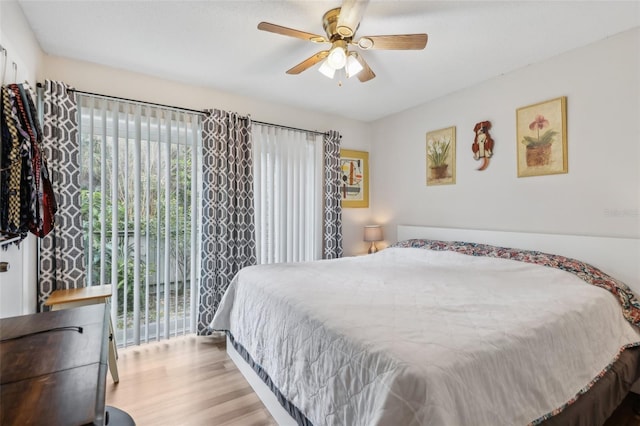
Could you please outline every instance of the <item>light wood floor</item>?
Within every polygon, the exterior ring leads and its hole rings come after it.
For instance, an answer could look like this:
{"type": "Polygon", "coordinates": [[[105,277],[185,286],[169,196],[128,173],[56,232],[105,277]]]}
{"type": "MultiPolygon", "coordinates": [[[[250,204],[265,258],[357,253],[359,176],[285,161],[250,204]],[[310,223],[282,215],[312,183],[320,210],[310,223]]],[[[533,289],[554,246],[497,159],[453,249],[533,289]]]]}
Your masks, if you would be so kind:
{"type": "MultiPolygon", "coordinates": [[[[186,336],[173,339],[120,350],[118,364],[121,382],[116,385],[111,380],[111,376],[107,375],[107,404],[124,410],[132,416],[138,426],[155,425],[234,425],[238,426],[277,425],[234,364],[227,356],[224,342],[216,343],[203,337],[186,336]]],[[[603,426],[640,426],[640,417],[633,414],[632,401],[629,396],[603,426]]]]}
{"type": "Polygon", "coordinates": [[[234,364],[228,357],[224,343],[215,343],[205,337],[185,336],[162,342],[157,342],[119,350],[118,367],[121,381],[117,384],[112,383],[111,376],[107,375],[106,404],[123,410],[130,414],[138,426],[153,425],[243,425],[277,425],[234,364]]]}

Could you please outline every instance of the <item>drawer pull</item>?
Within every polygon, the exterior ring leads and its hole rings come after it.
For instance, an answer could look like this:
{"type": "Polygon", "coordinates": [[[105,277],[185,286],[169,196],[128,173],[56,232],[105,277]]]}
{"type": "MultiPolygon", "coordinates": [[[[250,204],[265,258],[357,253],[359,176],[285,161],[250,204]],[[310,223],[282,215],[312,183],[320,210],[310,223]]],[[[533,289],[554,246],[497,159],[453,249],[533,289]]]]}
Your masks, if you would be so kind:
{"type": "Polygon", "coordinates": [[[0,273],[5,272],[6,272],[10,269],[10,265],[9,262],[0,262],[0,273]]]}

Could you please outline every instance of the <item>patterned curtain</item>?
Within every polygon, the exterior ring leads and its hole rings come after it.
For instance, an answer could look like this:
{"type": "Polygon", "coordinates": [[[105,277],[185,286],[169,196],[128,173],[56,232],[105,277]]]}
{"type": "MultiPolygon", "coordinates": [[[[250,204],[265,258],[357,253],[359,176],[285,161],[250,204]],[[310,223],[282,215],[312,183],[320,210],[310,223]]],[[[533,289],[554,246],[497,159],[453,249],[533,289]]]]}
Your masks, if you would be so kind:
{"type": "Polygon", "coordinates": [[[342,241],[342,220],[341,216],[342,212],[340,192],[340,143],[342,136],[336,131],[328,131],[324,138],[324,197],[323,232],[323,258],[330,259],[342,257],[343,252],[342,241]]]}
{"type": "Polygon", "coordinates": [[[243,267],[256,264],[256,246],[254,216],[253,166],[251,142],[251,124],[250,119],[236,114],[213,109],[203,122],[203,195],[202,234],[200,299],[197,331],[198,335],[209,334],[208,326],[212,319],[223,295],[236,273],[243,267]]]}
{"type": "Polygon", "coordinates": [[[50,177],[58,208],[53,230],[40,241],[40,266],[38,300],[39,310],[43,310],[43,303],[54,290],[59,289],[79,288],[86,285],[85,276],[83,243],[80,200],[79,169],[79,152],[76,97],[74,92],[64,83],[46,80],[43,94],[43,140],[42,147],[49,164],[50,177]]]}

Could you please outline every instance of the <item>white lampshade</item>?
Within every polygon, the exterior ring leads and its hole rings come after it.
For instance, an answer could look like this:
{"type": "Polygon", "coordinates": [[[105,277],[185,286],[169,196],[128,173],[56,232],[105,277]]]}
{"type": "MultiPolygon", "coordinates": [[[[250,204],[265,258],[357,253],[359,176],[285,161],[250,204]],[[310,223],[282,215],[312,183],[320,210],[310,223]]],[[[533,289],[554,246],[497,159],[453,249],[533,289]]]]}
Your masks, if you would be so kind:
{"type": "Polygon", "coordinates": [[[369,226],[365,226],[364,233],[364,241],[370,242],[381,241],[383,240],[382,233],[382,227],[379,225],[367,225],[369,226]]]}
{"type": "Polygon", "coordinates": [[[364,69],[363,68],[363,67],[357,59],[352,54],[348,56],[346,65],[346,69],[347,77],[349,78],[356,75],[357,74],[364,69]]]}
{"type": "Polygon", "coordinates": [[[334,70],[340,69],[344,67],[347,61],[346,51],[343,47],[337,46],[330,51],[326,61],[334,70]]]}
{"type": "Polygon", "coordinates": [[[334,79],[335,69],[331,67],[326,60],[322,63],[322,64],[319,69],[318,69],[320,73],[331,79],[334,79]]]}

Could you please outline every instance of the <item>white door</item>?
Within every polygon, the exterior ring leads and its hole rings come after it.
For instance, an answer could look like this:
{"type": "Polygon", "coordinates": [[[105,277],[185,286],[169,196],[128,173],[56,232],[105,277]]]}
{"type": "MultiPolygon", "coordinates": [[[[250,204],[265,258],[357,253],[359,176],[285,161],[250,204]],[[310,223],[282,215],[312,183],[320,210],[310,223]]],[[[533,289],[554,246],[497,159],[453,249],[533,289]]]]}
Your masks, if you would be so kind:
{"type": "Polygon", "coordinates": [[[6,249],[4,247],[0,248],[0,318],[22,315],[23,305],[23,250],[14,244],[10,244],[6,249]],[[2,273],[5,261],[8,270],[2,273]]]}

